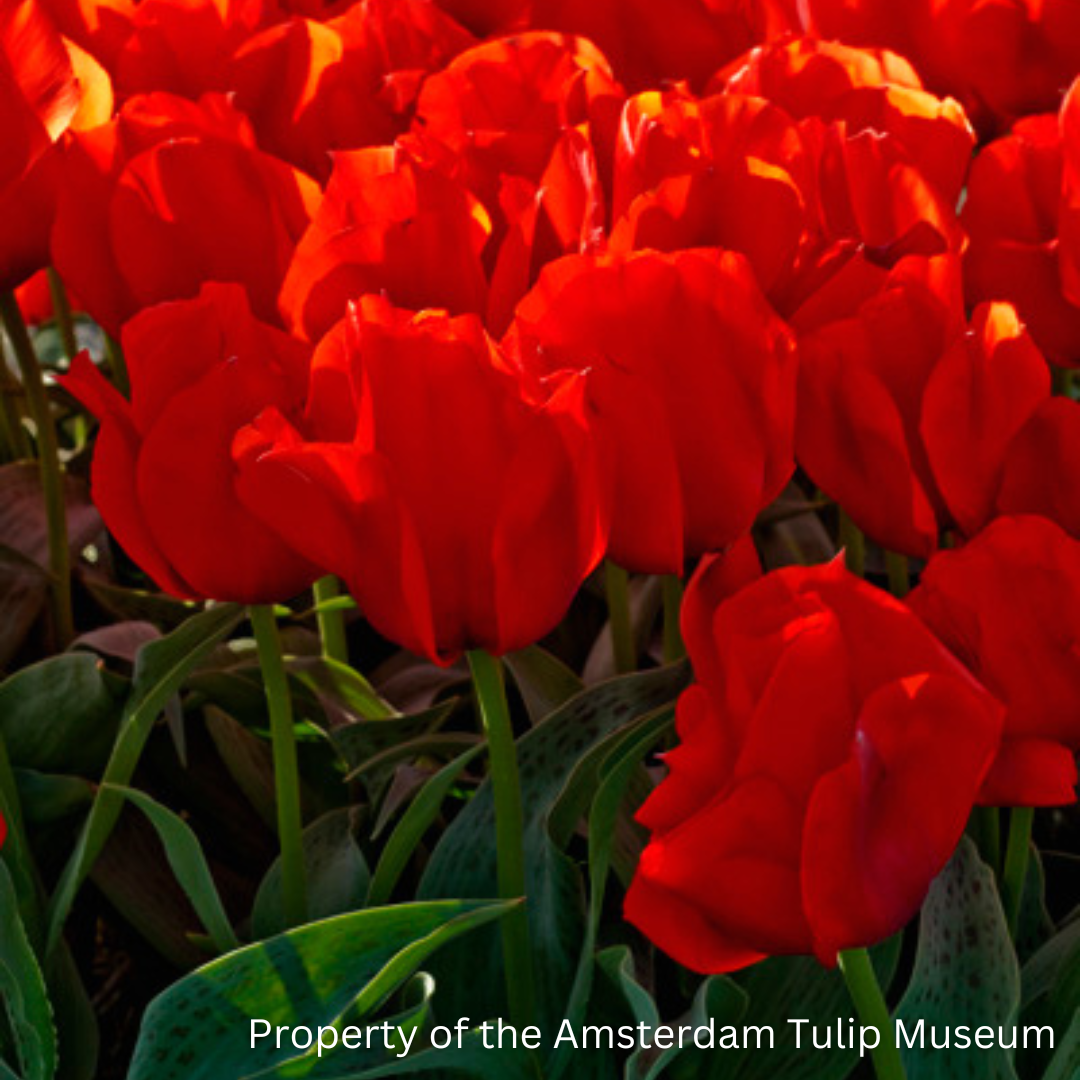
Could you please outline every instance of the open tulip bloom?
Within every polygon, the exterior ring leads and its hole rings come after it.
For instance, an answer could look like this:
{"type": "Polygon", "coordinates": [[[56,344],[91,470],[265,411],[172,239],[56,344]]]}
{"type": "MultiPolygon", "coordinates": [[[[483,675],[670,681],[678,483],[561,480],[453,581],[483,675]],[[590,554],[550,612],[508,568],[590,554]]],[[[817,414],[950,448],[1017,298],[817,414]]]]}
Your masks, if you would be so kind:
{"type": "Polygon", "coordinates": [[[600,1080],[805,1075],[878,1077],[1076,1080],[1080,1027],[1075,879],[1080,678],[1080,7],[1065,0],[0,0],[0,1076],[37,1080],[439,1075],[600,1080]],[[737,1040],[755,1030],[760,1063],[737,1040]]]}

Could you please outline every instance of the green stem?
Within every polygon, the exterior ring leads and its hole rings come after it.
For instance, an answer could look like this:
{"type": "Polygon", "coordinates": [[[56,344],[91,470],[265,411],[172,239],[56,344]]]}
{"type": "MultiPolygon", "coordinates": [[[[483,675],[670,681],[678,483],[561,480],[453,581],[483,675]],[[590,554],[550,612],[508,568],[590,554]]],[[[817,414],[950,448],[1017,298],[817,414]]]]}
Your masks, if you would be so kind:
{"type": "Polygon", "coordinates": [[[47,518],[50,585],[55,632],[62,649],[74,638],[69,549],[66,520],[64,481],[55,428],[42,372],[14,293],[8,292],[0,296],[0,315],[12,344],[20,370],[31,417],[35,425],[41,483],[47,518]]]}
{"type": "Polygon", "coordinates": [[[681,608],[684,588],[681,578],[676,575],[665,575],[663,579],[663,659],[666,664],[682,659],[686,654],[685,646],[682,638],[680,624],[681,608]]]}
{"type": "Polygon", "coordinates": [[[839,507],[839,542],[845,553],[846,566],[852,573],[860,577],[865,577],[865,566],[866,550],[865,539],[861,531],[843,509],[839,507]]]}
{"type": "MultiPolygon", "coordinates": [[[[523,816],[516,750],[500,662],[484,651],[474,649],[468,656],[477,701],[487,741],[495,809],[497,868],[499,895],[503,900],[524,897],[526,892],[523,838],[523,816]]],[[[510,911],[501,921],[504,971],[511,1020],[519,1029],[531,1023],[534,1013],[532,960],[526,909],[522,906],[510,911]]]]}
{"type": "Polygon", "coordinates": [[[1074,383],[1075,371],[1071,369],[1054,365],[1051,365],[1051,379],[1052,393],[1057,396],[1071,397],[1074,383]]]}
{"type": "MultiPolygon", "coordinates": [[[[323,657],[348,665],[348,648],[343,610],[318,610],[316,615],[322,646],[323,657]]],[[[313,594],[316,607],[336,599],[340,594],[338,579],[333,575],[327,575],[317,581],[313,587],[313,594]]]]}
{"type": "Polygon", "coordinates": [[[1011,935],[1015,937],[1018,925],[1029,861],[1034,810],[1027,807],[1018,807],[1011,810],[1009,832],[1002,881],[1002,895],[1007,924],[1011,935]]]}
{"type": "Polygon", "coordinates": [[[271,726],[279,842],[281,855],[283,909],[287,925],[291,927],[301,925],[307,921],[306,877],[302,838],[302,818],[298,763],[291,702],[281,643],[273,608],[267,605],[253,605],[249,610],[263,676],[271,726]]]}
{"type": "Polygon", "coordinates": [[[49,268],[47,273],[55,320],[60,336],[66,358],[70,363],[78,351],[77,341],[70,303],[62,280],[53,268],[49,268]]]}
{"type": "Polygon", "coordinates": [[[634,672],[637,666],[637,652],[634,640],[629,601],[629,578],[626,571],[608,559],[605,563],[605,588],[608,606],[611,635],[615,669],[618,674],[626,674],[634,672]]]}
{"type": "Polygon", "coordinates": [[[898,599],[905,599],[910,589],[910,579],[909,566],[907,557],[891,551],[886,551],[885,558],[889,589],[893,596],[898,599]]]}
{"type": "Polygon", "coordinates": [[[108,362],[112,380],[118,391],[125,397],[130,397],[130,380],[125,357],[120,344],[110,336],[106,334],[105,341],[105,354],[108,362]]]}
{"type": "Polygon", "coordinates": [[[868,953],[864,947],[841,952],[838,961],[851,998],[861,1021],[865,1026],[876,1028],[879,1034],[878,1046],[871,1051],[875,1072],[878,1080],[905,1080],[906,1074],[895,1038],[889,1011],[868,953]]]}
{"type": "Polygon", "coordinates": [[[1000,813],[998,807],[975,807],[971,821],[971,832],[983,859],[993,872],[996,878],[1000,878],[1002,872],[1001,861],[1001,836],[1000,813]]]}
{"type": "Polygon", "coordinates": [[[0,340],[0,444],[6,460],[13,461],[27,459],[32,456],[32,449],[26,432],[23,427],[21,415],[17,404],[22,392],[18,381],[8,367],[6,352],[0,340]]]}

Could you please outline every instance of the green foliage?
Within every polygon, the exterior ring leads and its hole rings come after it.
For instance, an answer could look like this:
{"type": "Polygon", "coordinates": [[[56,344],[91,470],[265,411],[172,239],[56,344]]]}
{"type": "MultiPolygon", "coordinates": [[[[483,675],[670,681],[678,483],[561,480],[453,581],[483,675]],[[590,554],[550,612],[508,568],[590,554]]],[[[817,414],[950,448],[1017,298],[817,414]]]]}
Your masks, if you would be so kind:
{"type": "Polygon", "coordinates": [[[16,894],[6,867],[0,861],[0,995],[13,1045],[14,1060],[9,1063],[9,1072],[22,1080],[52,1080],[57,1066],[57,1042],[50,1005],[43,975],[20,918],[16,894]]]}
{"type": "MultiPolygon", "coordinates": [[[[354,837],[355,813],[350,807],[327,813],[306,827],[302,835],[303,854],[306,872],[308,913],[313,921],[356,910],[364,906],[371,875],[367,862],[354,837]]],[[[260,885],[252,913],[252,936],[256,939],[271,937],[285,929],[286,922],[282,905],[282,873],[280,857],[274,863],[260,885]]]]}
{"type": "Polygon", "coordinates": [[[511,905],[446,901],[364,910],[307,925],[223,956],[171,986],[147,1008],[128,1080],[241,1080],[300,1056],[291,1042],[278,1047],[274,1038],[258,1040],[251,1048],[251,1019],[265,1020],[273,1026],[310,1027],[351,1024],[370,1016],[434,951],[458,936],[501,916],[511,905]]]}
{"type": "Polygon", "coordinates": [[[171,697],[180,689],[186,677],[240,622],[244,609],[236,605],[219,605],[191,618],[170,634],[143,646],[137,657],[132,688],[100,788],[52,899],[49,910],[47,948],[49,952],[55,947],[77,892],[116,823],[123,804],[123,797],[106,785],[126,785],[130,780],[154,723],[171,697]]]}
{"type": "MultiPolygon", "coordinates": [[[[552,840],[548,822],[561,801],[573,796],[565,791],[579,762],[615,731],[669,702],[687,681],[688,670],[684,664],[612,680],[580,694],[516,741],[525,819],[524,839],[530,936],[534,952],[544,960],[537,974],[538,1024],[547,1029],[561,1020],[575,977],[585,926],[585,909],[581,876],[574,862],[552,840]]],[[[494,809],[490,780],[485,782],[443,835],[420,884],[419,896],[426,900],[455,895],[479,897],[496,893],[494,809]]],[[[505,1014],[501,991],[501,957],[497,935],[486,933],[469,940],[468,946],[445,950],[433,970],[445,996],[443,1001],[450,1014],[486,1017],[505,1014]],[[454,971],[470,970],[470,980],[455,978],[454,971]]],[[[579,795],[574,801],[584,809],[588,800],[579,795]]]]}
{"type": "MultiPolygon", "coordinates": [[[[910,1030],[923,1018],[926,1027],[1011,1026],[1018,1020],[1020,1003],[1020,970],[991,870],[981,861],[971,840],[964,838],[946,869],[936,878],[922,911],[918,949],[912,979],[895,1015],[910,1030]]],[[[901,1048],[910,1080],[1016,1080],[1012,1051],[1003,1049],[979,1050],[950,1048],[931,1050],[928,1032],[925,1050],[901,1048]]]]}

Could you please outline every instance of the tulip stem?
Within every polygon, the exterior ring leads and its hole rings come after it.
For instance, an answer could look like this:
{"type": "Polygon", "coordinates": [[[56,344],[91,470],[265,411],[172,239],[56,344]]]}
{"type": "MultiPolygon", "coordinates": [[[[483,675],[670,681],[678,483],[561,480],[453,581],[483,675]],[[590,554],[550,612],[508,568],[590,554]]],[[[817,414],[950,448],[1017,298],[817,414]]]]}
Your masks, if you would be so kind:
{"type": "Polygon", "coordinates": [[[110,336],[105,335],[105,354],[108,361],[111,378],[114,385],[121,394],[126,397],[130,397],[130,380],[125,357],[121,345],[110,336]]]}
{"type": "Polygon", "coordinates": [[[78,351],[77,341],[70,303],[63,282],[55,270],[50,267],[47,274],[55,321],[67,360],[72,361],[78,351]]]}
{"type": "Polygon", "coordinates": [[[1073,397],[1073,388],[1075,384],[1075,373],[1070,369],[1062,367],[1051,365],[1052,394],[1068,398],[1073,397]]]}
{"type": "Polygon", "coordinates": [[[1002,880],[1002,895],[1007,925],[1011,935],[1015,938],[1018,926],[1029,862],[1034,810],[1028,807],[1016,807],[1011,812],[1008,838],[1002,880]]]}
{"type": "Polygon", "coordinates": [[[879,1035],[878,1044],[871,1052],[876,1076],[880,1080],[906,1080],[905,1068],[896,1042],[889,1011],[868,952],[864,947],[842,951],[839,955],[838,962],[852,1001],[863,1025],[877,1029],[879,1035]]]}
{"type": "Polygon", "coordinates": [[[607,559],[604,564],[606,593],[615,670],[617,674],[626,674],[634,672],[637,666],[637,654],[632,625],[629,598],[629,577],[627,571],[607,559]]]}
{"type": "Polygon", "coordinates": [[[888,580],[889,590],[894,597],[901,600],[906,597],[910,589],[910,577],[908,560],[905,556],[888,550],[885,555],[887,576],[888,580]]]}
{"type": "Polygon", "coordinates": [[[274,609],[268,605],[252,605],[249,611],[263,677],[271,729],[279,843],[281,860],[282,904],[287,927],[295,927],[307,922],[306,874],[302,838],[302,817],[298,762],[290,693],[274,609]]]}
{"type": "Polygon", "coordinates": [[[663,658],[665,663],[672,663],[685,657],[686,652],[681,633],[680,620],[683,595],[683,583],[679,575],[665,575],[663,579],[663,658]]]}
{"type": "MultiPolygon", "coordinates": [[[[524,898],[526,892],[521,791],[514,738],[500,662],[482,649],[468,652],[468,659],[481,720],[487,739],[495,813],[498,888],[500,899],[524,898]]],[[[503,916],[501,925],[504,971],[511,1020],[519,1029],[531,1023],[534,1013],[532,960],[526,909],[521,905],[503,916]]]]}
{"type": "Polygon", "coordinates": [[[41,484],[46,514],[51,598],[55,634],[62,649],[74,638],[69,546],[67,530],[64,479],[56,432],[42,372],[14,293],[6,292],[0,296],[0,315],[16,356],[31,417],[35,427],[41,484]]]}
{"type": "Polygon", "coordinates": [[[23,425],[20,412],[16,403],[21,394],[21,387],[8,366],[6,352],[0,341],[0,436],[6,460],[15,461],[30,458],[33,452],[23,425]]]}
{"type": "Polygon", "coordinates": [[[845,551],[845,562],[849,571],[860,577],[865,577],[865,539],[861,531],[843,508],[838,508],[839,514],[839,539],[840,547],[845,551]]]}
{"type": "Polygon", "coordinates": [[[322,646],[323,657],[347,665],[349,659],[344,617],[344,611],[333,607],[321,608],[340,595],[339,581],[335,575],[327,575],[316,581],[313,587],[313,598],[318,609],[316,615],[322,646]]]}
{"type": "Polygon", "coordinates": [[[974,808],[970,831],[979,849],[982,858],[993,872],[996,878],[1001,879],[1001,836],[1000,813],[998,807],[982,807],[978,806],[974,808]]]}

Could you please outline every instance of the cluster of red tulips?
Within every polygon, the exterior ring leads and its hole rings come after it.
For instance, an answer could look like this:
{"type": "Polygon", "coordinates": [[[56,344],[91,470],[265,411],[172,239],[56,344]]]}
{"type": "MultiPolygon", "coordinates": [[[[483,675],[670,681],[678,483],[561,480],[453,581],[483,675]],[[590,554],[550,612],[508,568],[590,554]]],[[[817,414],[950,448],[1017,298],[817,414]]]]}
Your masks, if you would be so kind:
{"type": "MultiPolygon", "coordinates": [[[[278,605],[334,574],[381,637],[444,666],[468,653],[481,690],[490,659],[534,645],[557,627],[593,571],[606,559],[613,639],[622,652],[626,575],[687,576],[680,621],[695,680],[678,701],[678,743],[638,819],[652,832],[626,896],[626,917],[675,960],[698,972],[728,972],[776,954],[815,954],[825,965],[890,936],[914,917],[977,807],[1014,807],[1013,827],[1030,830],[1030,809],[1074,802],[1080,734],[1080,304],[1080,82],[1080,11],[1067,0],[588,0],[3,0],[0,4],[0,285],[15,292],[3,315],[16,348],[30,326],[83,313],[115,341],[106,359],[81,351],[60,383],[97,421],[92,496],[113,539],[162,591],[183,599],[278,605]],[[750,539],[756,520],[793,483],[837,521],[844,553],[832,562],[764,569],[750,539]],[[889,591],[864,576],[868,549],[888,568],[889,591]]],[[[2,451],[14,460],[27,436],[17,394],[0,409],[2,451]]],[[[42,413],[31,415],[46,491],[57,450],[42,413]]],[[[1027,863],[1019,859],[1004,899],[1017,904],[1027,863]]]]}

